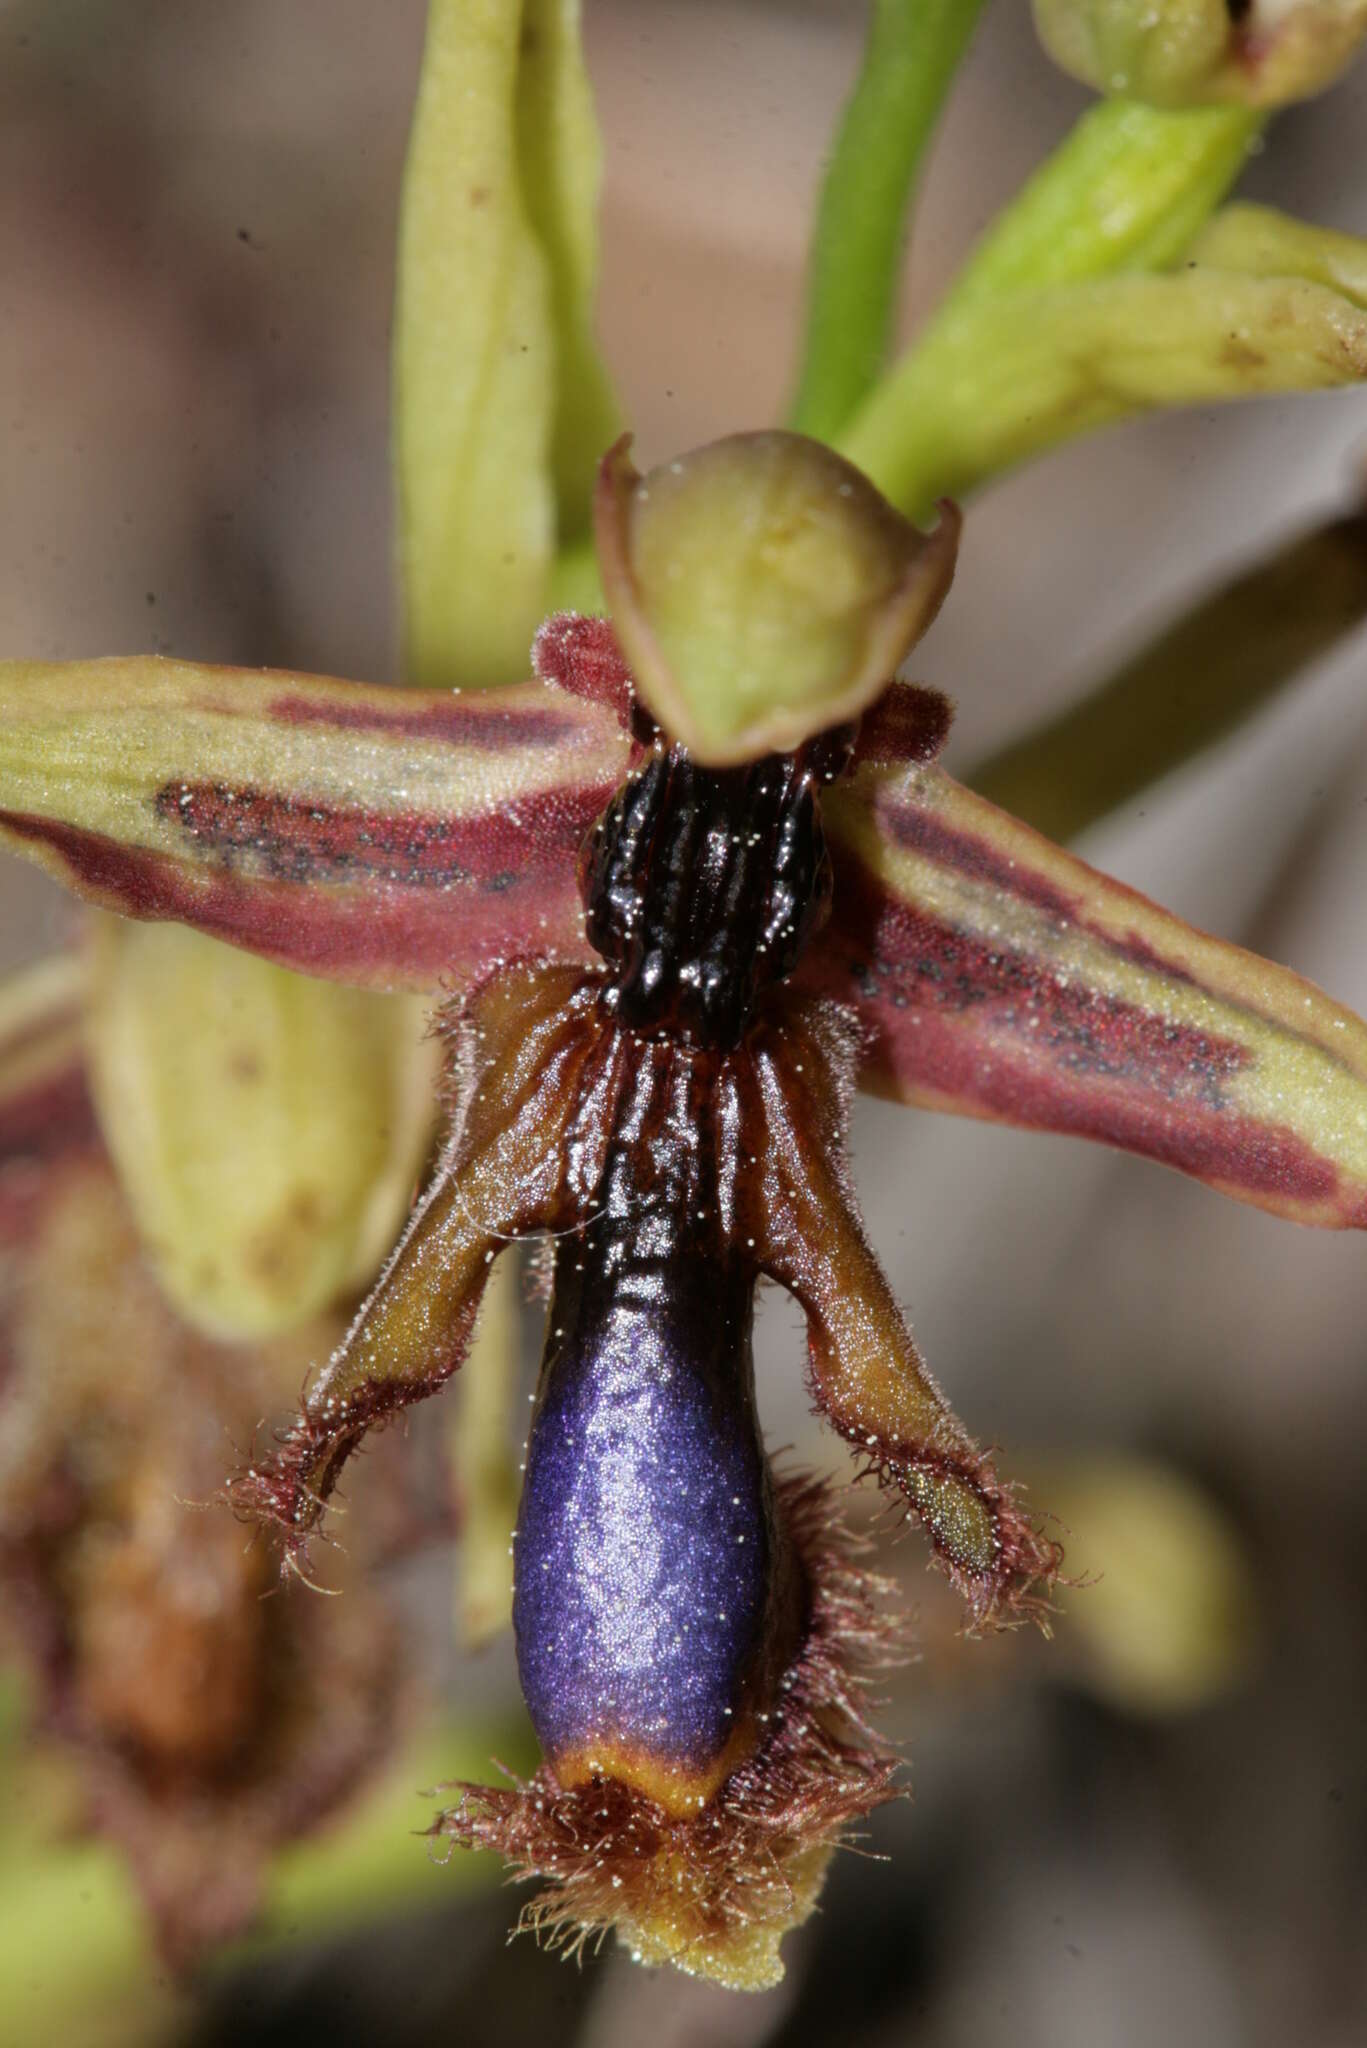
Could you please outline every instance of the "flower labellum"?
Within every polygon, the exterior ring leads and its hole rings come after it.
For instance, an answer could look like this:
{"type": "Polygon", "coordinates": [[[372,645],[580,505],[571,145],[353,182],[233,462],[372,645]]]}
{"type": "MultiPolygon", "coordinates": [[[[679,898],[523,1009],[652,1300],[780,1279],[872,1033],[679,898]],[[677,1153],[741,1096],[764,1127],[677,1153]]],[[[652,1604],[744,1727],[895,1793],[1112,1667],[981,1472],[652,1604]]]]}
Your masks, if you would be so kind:
{"type": "MultiPolygon", "coordinates": [[[[246,1444],[262,1411],[283,1397],[321,1333],[317,1323],[271,1345],[217,1344],[178,1317],[155,1284],[122,1193],[79,1092],[79,1066],[46,1062],[9,1091],[0,1083],[0,1253],[23,1244],[10,1274],[0,1271],[0,1606],[34,1686],[37,1723],[79,1767],[87,1825],[125,1858],[167,1965],[180,1972],[249,1926],[259,1909],[273,1849],[311,1832],[386,1759],[403,1716],[407,1686],[396,1627],[357,1561],[347,1575],[347,1597],[288,1612],[270,1593],[270,1560],[224,1517],[186,1505],[211,1498],[227,1438],[246,1444]],[[39,1173],[18,1118],[26,1105],[40,1112],[50,1149],[39,1173]]],[[[382,1496],[371,1503],[370,1532],[394,1520],[382,1496]]]]}

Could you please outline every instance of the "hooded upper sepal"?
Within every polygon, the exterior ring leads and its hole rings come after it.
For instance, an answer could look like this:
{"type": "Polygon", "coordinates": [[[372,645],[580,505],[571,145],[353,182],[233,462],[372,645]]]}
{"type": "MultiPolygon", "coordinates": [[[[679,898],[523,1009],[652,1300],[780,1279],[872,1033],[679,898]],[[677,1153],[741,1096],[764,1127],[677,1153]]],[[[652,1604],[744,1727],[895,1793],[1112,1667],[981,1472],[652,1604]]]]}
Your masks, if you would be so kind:
{"type": "Polygon", "coordinates": [[[595,515],[598,556],[615,631],[633,671],[637,693],[661,726],[702,764],[723,767],[798,748],[816,734],[860,715],[885,689],[897,666],[932,623],[953,579],[961,521],[956,506],[943,501],[934,531],[923,533],[894,509],[853,465],[816,440],[770,430],[727,437],[640,476],[629,461],[629,436],[610,450],[602,465],[595,515]]]}

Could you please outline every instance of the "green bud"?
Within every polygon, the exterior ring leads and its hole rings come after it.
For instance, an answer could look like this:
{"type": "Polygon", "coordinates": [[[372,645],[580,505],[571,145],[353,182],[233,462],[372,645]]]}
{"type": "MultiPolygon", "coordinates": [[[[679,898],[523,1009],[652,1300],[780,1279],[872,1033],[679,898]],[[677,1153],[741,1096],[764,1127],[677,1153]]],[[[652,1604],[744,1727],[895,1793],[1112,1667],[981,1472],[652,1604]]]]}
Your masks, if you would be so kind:
{"type": "Polygon", "coordinates": [[[406,1212],[432,1130],[436,1048],[423,1040],[423,1000],[345,988],[299,975],[184,928],[99,917],[93,940],[87,1034],[89,1073],[103,1132],[161,1286],[180,1313],[215,1337],[257,1339],[288,1328],[364,1287],[373,1277],[406,1212]]]}
{"type": "Polygon", "coordinates": [[[596,511],[597,542],[603,582],[613,621],[642,699],[667,730],[707,765],[725,765],[796,747],[814,733],[855,716],[883,691],[901,660],[932,622],[952,580],[961,520],[955,507],[942,503],[938,528],[926,536],[894,510],[855,467],[821,444],[801,436],[775,431],[731,436],[640,477],[630,463],[626,438],[611,451],[602,468],[596,511]]]}
{"type": "Polygon", "coordinates": [[[1170,107],[1233,101],[1266,109],[1309,97],[1330,86],[1350,61],[1367,31],[1367,0],[1034,0],[1035,21],[1042,43],[1063,70],[1100,90],[1170,107]]]}

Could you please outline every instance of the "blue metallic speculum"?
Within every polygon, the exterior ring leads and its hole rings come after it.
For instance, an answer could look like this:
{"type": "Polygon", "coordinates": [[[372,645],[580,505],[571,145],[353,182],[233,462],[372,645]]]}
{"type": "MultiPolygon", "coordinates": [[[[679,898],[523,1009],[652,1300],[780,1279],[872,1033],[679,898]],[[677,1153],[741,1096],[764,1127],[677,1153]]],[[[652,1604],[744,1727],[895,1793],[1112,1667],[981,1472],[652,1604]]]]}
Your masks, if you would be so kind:
{"type": "Polygon", "coordinates": [[[560,1247],[553,1321],[532,1433],[516,1545],[515,1625],[523,1690],[544,1751],[564,1780],[602,1772],[635,1780],[669,1805],[705,1797],[748,1738],[750,1702],[765,1659],[776,1549],[769,1485],[754,1415],[750,1354],[750,1282],[724,1273],[684,1244],[674,1258],[633,1250],[623,1233],[602,1225],[560,1247]]]}

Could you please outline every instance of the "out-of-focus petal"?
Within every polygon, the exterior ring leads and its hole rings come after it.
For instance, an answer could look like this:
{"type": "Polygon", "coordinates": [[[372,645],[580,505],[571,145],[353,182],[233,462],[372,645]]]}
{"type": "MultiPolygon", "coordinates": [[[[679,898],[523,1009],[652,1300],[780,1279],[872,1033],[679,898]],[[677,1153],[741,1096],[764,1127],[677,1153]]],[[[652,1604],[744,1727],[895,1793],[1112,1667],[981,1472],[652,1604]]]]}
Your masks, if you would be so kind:
{"type": "Polygon", "coordinates": [[[1082,862],[937,770],[873,761],[827,793],[824,809],[837,874],[834,916],[815,950],[814,977],[857,1008],[869,1032],[865,1085],[920,1105],[1098,1139],[1174,1166],[1237,1198],[1309,1224],[1367,1228],[1367,1025],[1298,975],[1195,929],[1082,862]]]}
{"type": "Polygon", "coordinates": [[[0,986],[0,1284],[4,1279],[4,1252],[26,1240],[51,1169],[64,1160],[96,1150],[99,1141],[84,1072],[82,1024],[85,966],[79,955],[63,953],[12,976],[0,986]]]}
{"type": "Polygon", "coordinates": [[[316,1348],[336,1338],[336,1323],[312,1324],[276,1347],[215,1346],[179,1322],[155,1289],[109,1163],[96,1157],[61,1175],[26,1254],[13,1319],[14,1368],[6,1384],[0,1444],[0,1601],[34,1685],[36,1721],[83,1763],[85,1825],[118,1843],[170,1962],[183,1966],[251,1921],[273,1846],[309,1831],[383,1761],[403,1713],[407,1684],[394,1621],[366,1585],[362,1560],[351,1561],[348,1598],[291,1609],[260,1597],[269,1585],[269,1557],[248,1547],[226,1516],[191,1511],[211,1493],[228,1442],[244,1442],[316,1348]]]}
{"type": "Polygon", "coordinates": [[[1068,1537],[1069,1564],[1083,1582],[1075,1595],[1065,1596],[1066,1622],[1058,1631],[1065,1658],[1074,1661],[1074,1676],[1124,1711],[1157,1716],[1190,1712],[1229,1692],[1247,1676],[1258,1650],[1258,1605],[1254,1569],[1235,1526],[1213,1497],[1174,1467],[1147,1458],[1113,1455],[1051,1459],[1027,1466],[1030,1483],[1042,1487],[1068,1537]]]}
{"type": "Polygon", "coordinates": [[[434,1131],[440,1048],[426,1033],[426,1004],[421,996],[338,987],[279,967],[185,928],[100,917],[93,935],[87,1034],[91,1081],[105,1138],[162,1290],[182,1315],[212,1336],[250,1340],[283,1331],[368,1286],[402,1226],[434,1131]]]}
{"type": "Polygon", "coordinates": [[[557,538],[574,541],[586,533],[594,464],[617,427],[615,407],[592,337],[599,153],[591,99],[580,50],[578,0],[433,0],[404,184],[394,345],[395,453],[408,672],[420,684],[467,683],[516,674],[546,603],[557,538]]]}
{"type": "Polygon", "coordinates": [[[429,988],[446,975],[465,979],[491,960],[525,951],[581,957],[585,951],[573,870],[578,845],[621,775],[629,743],[611,710],[534,682],[463,697],[143,658],[71,664],[0,662],[0,837],[91,901],[138,918],[178,920],[305,972],[371,987],[429,988]]]}
{"type": "Polygon", "coordinates": [[[599,209],[602,149],[581,39],[581,0],[525,0],[518,77],[518,134],[521,174],[528,213],[548,268],[555,337],[555,404],[551,460],[556,485],[558,540],[562,546],[589,537],[592,497],[599,458],[621,429],[621,419],[592,329],[598,276],[599,209]]]}

